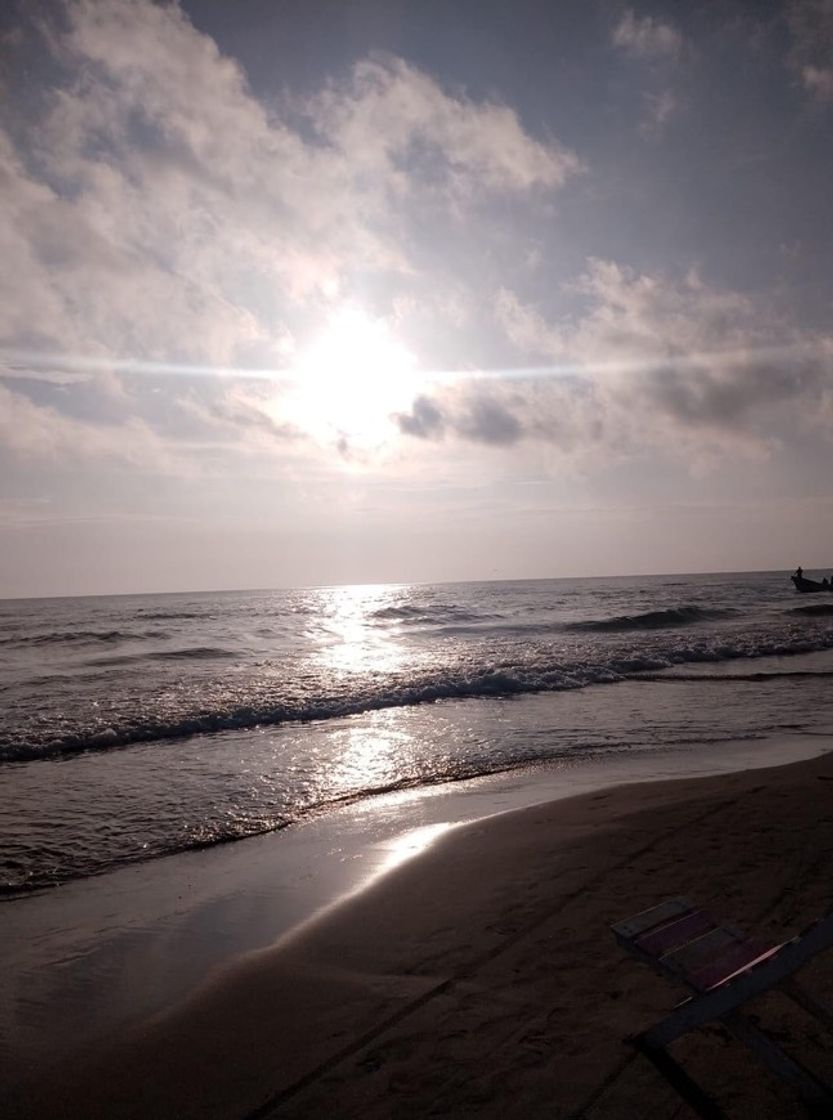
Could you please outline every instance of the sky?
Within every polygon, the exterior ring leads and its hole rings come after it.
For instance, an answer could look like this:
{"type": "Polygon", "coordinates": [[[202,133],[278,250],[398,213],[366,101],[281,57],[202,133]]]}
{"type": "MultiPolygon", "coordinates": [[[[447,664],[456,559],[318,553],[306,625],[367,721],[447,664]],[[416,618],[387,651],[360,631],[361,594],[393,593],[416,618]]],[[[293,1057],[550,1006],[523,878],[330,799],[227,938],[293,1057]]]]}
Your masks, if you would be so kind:
{"type": "Polygon", "coordinates": [[[361,583],[828,567],[833,563],[833,224],[833,0],[639,2],[552,0],[238,0],[11,0],[0,15],[0,597],[361,583]]]}

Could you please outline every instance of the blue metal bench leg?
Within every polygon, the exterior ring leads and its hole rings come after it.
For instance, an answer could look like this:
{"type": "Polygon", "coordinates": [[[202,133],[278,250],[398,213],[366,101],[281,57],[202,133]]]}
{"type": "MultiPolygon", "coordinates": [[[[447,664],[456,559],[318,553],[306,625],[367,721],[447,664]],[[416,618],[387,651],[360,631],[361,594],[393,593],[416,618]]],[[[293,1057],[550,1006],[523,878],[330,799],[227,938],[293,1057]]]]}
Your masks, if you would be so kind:
{"type": "Polygon", "coordinates": [[[736,1012],[720,1019],[736,1038],[747,1045],[777,1076],[792,1083],[807,1102],[824,1104],[833,1112],[833,1088],[825,1082],[819,1079],[784,1051],[741,1014],[736,1012]]]}
{"type": "Polygon", "coordinates": [[[812,1016],[825,1024],[829,1028],[833,1029],[833,1009],[826,1003],[818,999],[810,993],[794,979],[790,978],[780,985],[780,989],[812,1016]]]}
{"type": "Polygon", "coordinates": [[[717,1104],[669,1053],[664,1047],[651,1046],[642,1035],[636,1035],[629,1040],[634,1047],[648,1059],[665,1079],[702,1120],[727,1120],[726,1115],[717,1104]]]}

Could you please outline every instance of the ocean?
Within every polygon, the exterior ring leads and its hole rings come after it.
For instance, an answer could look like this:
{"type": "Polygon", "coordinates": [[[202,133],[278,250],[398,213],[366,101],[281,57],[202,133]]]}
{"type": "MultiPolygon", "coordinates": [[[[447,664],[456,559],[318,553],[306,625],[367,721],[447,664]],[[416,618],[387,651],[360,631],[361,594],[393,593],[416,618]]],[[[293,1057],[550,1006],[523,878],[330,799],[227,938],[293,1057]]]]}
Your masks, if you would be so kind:
{"type": "Polygon", "coordinates": [[[351,802],[383,793],[593,757],[643,757],[763,738],[779,732],[823,733],[833,726],[833,598],[796,595],[785,572],[351,587],[2,601],[0,605],[0,881],[5,906],[26,895],[132,863],[275,831],[351,802]]]}

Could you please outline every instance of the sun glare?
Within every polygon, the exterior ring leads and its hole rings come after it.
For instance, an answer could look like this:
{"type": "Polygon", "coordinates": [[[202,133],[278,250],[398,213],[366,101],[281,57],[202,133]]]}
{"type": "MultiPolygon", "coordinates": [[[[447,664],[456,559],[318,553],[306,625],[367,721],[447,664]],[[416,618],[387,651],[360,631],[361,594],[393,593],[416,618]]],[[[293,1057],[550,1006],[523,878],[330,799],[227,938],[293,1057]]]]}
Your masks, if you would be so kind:
{"type": "Polygon", "coordinates": [[[367,450],[379,449],[392,433],[392,413],[409,408],[416,390],[417,376],[415,357],[396,338],[385,320],[375,320],[356,307],[345,307],[333,316],[320,336],[299,357],[294,368],[296,382],[294,402],[298,423],[322,441],[345,438],[352,446],[367,450]]]}

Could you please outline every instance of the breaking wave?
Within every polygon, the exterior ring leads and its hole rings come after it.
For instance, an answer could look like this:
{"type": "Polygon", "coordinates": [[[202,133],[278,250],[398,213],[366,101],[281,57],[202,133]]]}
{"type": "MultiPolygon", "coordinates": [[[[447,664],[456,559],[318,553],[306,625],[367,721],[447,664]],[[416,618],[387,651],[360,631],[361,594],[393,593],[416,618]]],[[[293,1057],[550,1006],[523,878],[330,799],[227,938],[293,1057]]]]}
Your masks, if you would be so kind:
{"type": "Polygon", "coordinates": [[[203,620],[210,619],[211,615],[207,613],[180,611],[164,612],[166,611],[145,611],[141,609],[137,613],[136,617],[141,620],[191,620],[198,619],[203,620]]]}
{"type": "Polygon", "coordinates": [[[813,603],[791,608],[789,613],[807,616],[823,617],[824,616],[833,616],[833,603],[828,602],[826,603],[813,603]]]}
{"type": "Polygon", "coordinates": [[[153,640],[164,639],[170,636],[167,632],[156,630],[128,631],[118,630],[89,630],[87,631],[53,631],[24,635],[12,635],[0,638],[0,644],[19,647],[36,647],[67,643],[90,644],[101,643],[110,644],[115,642],[148,639],[153,640]]]}
{"type": "Polygon", "coordinates": [[[565,624],[565,629],[575,632],[591,632],[609,633],[627,631],[663,629],[690,625],[706,621],[713,621],[731,617],[739,613],[730,609],[708,609],[690,605],[650,611],[634,615],[626,615],[597,620],[587,620],[565,624]]]}
{"type": "Polygon", "coordinates": [[[465,609],[452,604],[433,604],[424,606],[401,605],[384,607],[370,613],[370,618],[382,622],[397,621],[425,625],[442,625],[449,622],[479,622],[484,623],[504,617],[498,614],[484,613],[465,609]]]}
{"type": "MultiPolygon", "coordinates": [[[[687,680],[678,668],[687,664],[719,663],[763,657],[786,656],[833,648],[833,629],[819,634],[812,642],[805,635],[777,640],[758,639],[754,644],[747,639],[717,644],[706,642],[677,645],[662,643],[637,651],[624,646],[583,660],[556,657],[552,649],[541,648],[494,666],[463,661],[435,669],[345,675],[316,693],[293,694],[293,681],[270,676],[243,695],[218,688],[202,694],[202,706],[195,710],[184,696],[182,710],[165,710],[155,718],[139,705],[126,715],[124,706],[86,726],[77,725],[52,735],[31,725],[22,732],[0,732],[0,762],[17,762],[129,746],[136,743],[182,739],[197,735],[298,722],[322,721],[377,710],[449,700],[508,697],[524,694],[565,691],[629,680],[687,680]]],[[[195,649],[157,653],[155,657],[225,657],[227,650],[195,649]]],[[[750,672],[745,678],[735,673],[716,676],[718,680],[759,680],[780,674],[750,672]]],[[[709,680],[706,674],[690,674],[690,680],[709,680]]]]}
{"type": "Polygon", "coordinates": [[[743,673],[683,673],[673,670],[666,672],[645,672],[637,674],[638,679],[660,683],[667,682],[703,682],[733,684],[748,682],[758,682],[789,679],[820,679],[833,677],[833,670],[774,670],[743,673]]]}
{"type": "Polygon", "coordinates": [[[208,660],[228,658],[235,656],[234,652],[225,648],[213,647],[188,647],[183,649],[161,650],[144,653],[118,655],[105,658],[94,658],[84,661],[88,666],[105,668],[111,666],[123,666],[147,661],[208,660]]]}

